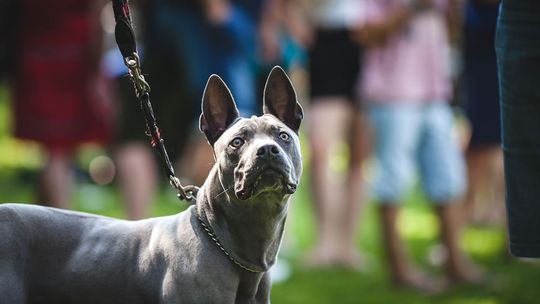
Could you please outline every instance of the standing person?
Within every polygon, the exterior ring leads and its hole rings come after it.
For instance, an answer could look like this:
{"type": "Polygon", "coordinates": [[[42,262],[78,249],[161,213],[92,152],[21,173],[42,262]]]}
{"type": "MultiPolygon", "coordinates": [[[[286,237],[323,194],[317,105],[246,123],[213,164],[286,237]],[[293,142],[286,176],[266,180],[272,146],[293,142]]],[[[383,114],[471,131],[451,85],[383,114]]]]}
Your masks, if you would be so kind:
{"type": "Polygon", "coordinates": [[[17,56],[13,65],[12,85],[15,122],[14,129],[16,137],[36,141],[44,148],[46,161],[39,178],[39,203],[68,209],[73,179],[70,164],[72,154],[80,143],[89,141],[103,143],[109,140],[111,121],[109,105],[101,89],[102,79],[99,71],[100,41],[99,13],[102,5],[102,1],[60,0],[52,3],[35,0],[21,0],[18,4],[17,19],[14,26],[17,32],[13,47],[17,56]]]}
{"type": "Polygon", "coordinates": [[[450,1],[417,0],[405,2],[398,0],[371,0],[366,3],[366,22],[357,33],[359,39],[369,47],[365,59],[364,77],[361,86],[363,98],[368,104],[368,112],[374,132],[376,157],[379,167],[373,191],[378,202],[384,242],[392,279],[394,283],[415,288],[431,290],[437,287],[414,270],[405,254],[396,224],[399,204],[414,179],[415,169],[419,171],[424,192],[434,204],[441,228],[442,240],[447,252],[446,268],[449,278],[456,281],[475,281],[479,276],[465,260],[458,246],[458,224],[452,202],[463,194],[465,182],[464,161],[451,135],[453,120],[452,112],[448,102],[451,96],[451,83],[446,63],[448,44],[447,17],[453,16],[450,1]]]}
{"type": "Polygon", "coordinates": [[[500,113],[498,103],[499,99],[496,56],[494,47],[496,22],[498,13],[499,0],[468,0],[465,5],[464,32],[464,92],[466,113],[471,125],[472,136],[466,154],[469,182],[465,203],[466,217],[477,223],[501,223],[503,219],[504,182],[503,178],[502,151],[500,147],[500,113]]]}
{"type": "Polygon", "coordinates": [[[311,101],[309,112],[310,121],[308,129],[311,152],[310,158],[312,199],[315,212],[317,231],[316,243],[308,256],[308,263],[315,266],[337,265],[355,268],[361,266],[361,259],[355,242],[355,238],[360,206],[362,182],[361,173],[361,163],[365,155],[366,133],[354,92],[359,72],[362,52],[361,47],[351,39],[351,31],[360,20],[362,11],[361,0],[328,0],[317,2],[310,10],[314,34],[309,49],[309,67],[311,101]],[[335,169],[330,166],[331,160],[339,150],[342,143],[348,148],[349,162],[343,174],[336,174],[335,169]]]}
{"type": "Polygon", "coordinates": [[[540,178],[540,137],[538,136],[540,108],[540,1],[534,0],[524,0],[518,1],[502,0],[496,35],[496,49],[498,64],[501,104],[502,122],[502,141],[504,157],[506,192],[506,206],[509,229],[509,246],[510,252],[513,256],[540,258],[540,206],[539,202],[540,192],[538,185],[540,178]]]}

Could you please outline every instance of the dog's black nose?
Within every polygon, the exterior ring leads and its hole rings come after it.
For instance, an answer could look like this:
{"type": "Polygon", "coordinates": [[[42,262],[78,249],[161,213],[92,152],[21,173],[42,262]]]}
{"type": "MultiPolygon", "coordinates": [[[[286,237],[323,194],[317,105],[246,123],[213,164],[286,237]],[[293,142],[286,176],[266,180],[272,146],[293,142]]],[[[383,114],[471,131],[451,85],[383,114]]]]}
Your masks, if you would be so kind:
{"type": "Polygon", "coordinates": [[[280,150],[277,145],[271,144],[267,144],[269,145],[265,145],[258,148],[257,151],[256,155],[260,157],[267,157],[274,156],[280,154],[280,150]]]}

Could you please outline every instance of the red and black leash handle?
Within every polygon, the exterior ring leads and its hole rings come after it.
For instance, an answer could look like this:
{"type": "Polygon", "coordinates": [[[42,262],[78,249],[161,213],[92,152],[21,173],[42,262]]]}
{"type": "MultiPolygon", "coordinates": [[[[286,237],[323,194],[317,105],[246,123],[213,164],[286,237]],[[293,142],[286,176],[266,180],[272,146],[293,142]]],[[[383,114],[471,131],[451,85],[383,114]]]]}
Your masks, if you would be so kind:
{"type": "Polygon", "coordinates": [[[176,176],[167,152],[155,118],[150,100],[150,87],[141,72],[140,58],[137,53],[135,38],[129,8],[128,0],[112,0],[114,15],[116,23],[115,30],[115,37],[120,51],[124,59],[124,63],[128,69],[130,77],[135,88],[136,95],[140,102],[145,118],[147,129],[147,134],[151,139],[151,144],[158,152],[164,164],[171,186],[175,188],[178,192],[178,196],[181,200],[190,201],[194,200],[199,187],[194,186],[183,186],[180,181],[176,176]]]}

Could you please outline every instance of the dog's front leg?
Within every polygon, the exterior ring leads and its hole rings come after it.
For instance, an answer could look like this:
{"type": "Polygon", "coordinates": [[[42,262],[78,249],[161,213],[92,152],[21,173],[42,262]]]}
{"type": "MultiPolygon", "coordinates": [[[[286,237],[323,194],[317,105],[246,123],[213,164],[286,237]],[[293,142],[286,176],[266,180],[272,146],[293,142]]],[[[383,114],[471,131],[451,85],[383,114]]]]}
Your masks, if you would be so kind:
{"type": "Polygon", "coordinates": [[[234,303],[237,304],[268,304],[269,300],[271,284],[269,273],[268,272],[264,274],[249,274],[250,278],[245,277],[240,281],[236,295],[234,303]],[[259,276],[255,278],[251,276],[259,276]]]}
{"type": "Polygon", "coordinates": [[[270,272],[266,272],[263,276],[259,284],[256,295],[256,303],[259,304],[269,304],[270,302],[270,297],[271,281],[269,273],[270,272]]]}

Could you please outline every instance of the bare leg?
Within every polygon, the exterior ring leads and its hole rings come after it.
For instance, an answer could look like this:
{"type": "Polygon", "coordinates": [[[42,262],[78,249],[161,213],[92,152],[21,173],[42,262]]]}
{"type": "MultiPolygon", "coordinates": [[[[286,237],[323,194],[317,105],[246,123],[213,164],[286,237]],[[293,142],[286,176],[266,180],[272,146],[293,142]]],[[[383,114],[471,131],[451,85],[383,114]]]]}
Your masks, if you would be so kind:
{"type": "Polygon", "coordinates": [[[394,202],[384,202],[379,208],[383,235],[382,233],[384,245],[386,250],[388,262],[389,263],[392,281],[398,284],[407,284],[411,272],[411,268],[407,258],[396,226],[398,210],[394,202]]]}
{"type": "Polygon", "coordinates": [[[71,170],[69,153],[65,151],[49,151],[47,162],[42,171],[40,177],[40,187],[39,199],[40,203],[48,206],[65,209],[69,208],[73,182],[73,178],[71,170]]]}
{"type": "Polygon", "coordinates": [[[465,215],[469,222],[485,224],[500,224],[504,223],[504,185],[502,163],[502,150],[498,147],[485,147],[473,149],[467,153],[467,161],[469,180],[468,189],[464,206],[465,208],[465,215]]]}
{"type": "Polygon", "coordinates": [[[118,149],[116,156],[118,166],[119,180],[121,190],[128,218],[131,219],[140,219],[148,216],[150,203],[151,203],[153,194],[155,193],[157,181],[156,166],[152,153],[146,145],[142,143],[129,143],[118,149]]]}
{"type": "Polygon", "coordinates": [[[465,201],[463,205],[464,212],[463,217],[465,221],[473,223],[479,221],[478,208],[479,199],[479,195],[485,183],[482,178],[481,172],[483,167],[481,164],[483,161],[478,152],[474,151],[468,151],[466,155],[467,168],[468,180],[467,191],[465,197],[464,196],[465,201]]]}
{"type": "Polygon", "coordinates": [[[340,236],[343,223],[342,212],[345,202],[345,192],[343,179],[336,175],[334,171],[329,168],[329,162],[332,151],[344,139],[344,135],[351,110],[346,100],[336,97],[316,101],[311,109],[309,134],[311,147],[310,172],[313,205],[315,213],[317,232],[316,244],[309,256],[309,263],[316,265],[326,265],[334,263],[341,248],[340,236]]]}
{"type": "Polygon", "coordinates": [[[416,289],[422,291],[431,293],[441,291],[444,286],[443,282],[427,278],[413,268],[405,251],[396,225],[397,221],[398,209],[395,202],[383,202],[379,209],[382,229],[383,243],[386,250],[386,255],[390,269],[390,275],[393,283],[397,285],[416,289]]]}
{"type": "Polygon", "coordinates": [[[347,174],[345,193],[346,193],[345,202],[341,217],[343,222],[342,226],[343,230],[340,234],[342,236],[341,241],[341,258],[343,263],[350,266],[355,267],[361,266],[362,261],[356,245],[356,232],[357,228],[363,201],[362,197],[364,182],[362,176],[362,164],[369,152],[369,133],[368,124],[365,118],[360,116],[353,117],[351,122],[352,126],[350,144],[350,165],[347,174]]]}
{"type": "Polygon", "coordinates": [[[488,211],[487,220],[490,224],[506,226],[505,197],[505,191],[504,170],[502,149],[498,146],[490,149],[490,172],[489,174],[492,178],[489,187],[489,192],[490,198],[485,206],[488,211]]]}
{"type": "Polygon", "coordinates": [[[470,263],[466,259],[460,249],[458,240],[460,227],[459,223],[456,217],[455,208],[450,204],[442,204],[437,206],[437,212],[440,222],[442,240],[447,250],[447,255],[446,268],[448,277],[454,281],[463,282],[479,282],[481,278],[481,273],[470,263]]]}

